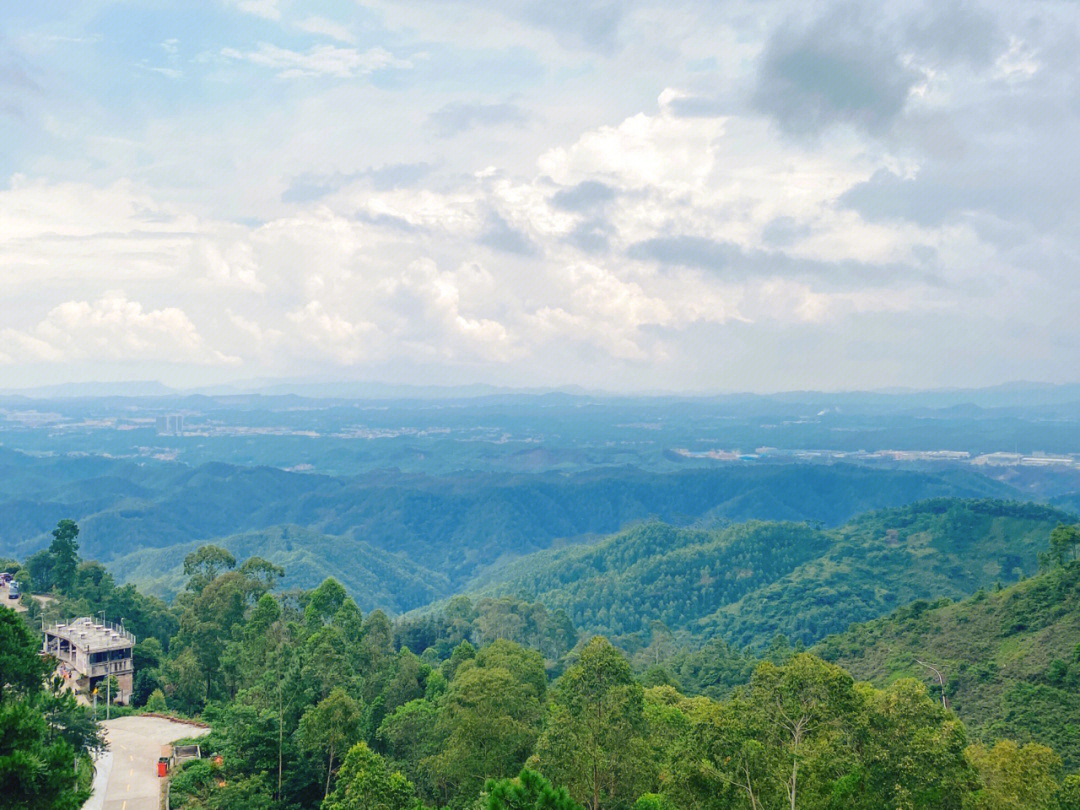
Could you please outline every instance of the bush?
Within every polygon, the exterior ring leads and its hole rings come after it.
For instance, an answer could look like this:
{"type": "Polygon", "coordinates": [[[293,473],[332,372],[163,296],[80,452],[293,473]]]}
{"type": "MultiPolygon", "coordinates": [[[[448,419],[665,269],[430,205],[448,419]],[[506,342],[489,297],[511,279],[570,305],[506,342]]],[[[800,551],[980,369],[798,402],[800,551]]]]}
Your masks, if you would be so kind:
{"type": "Polygon", "coordinates": [[[161,713],[167,711],[167,705],[164,693],[159,687],[152,692],[146,702],[145,706],[148,711],[161,713]]]}

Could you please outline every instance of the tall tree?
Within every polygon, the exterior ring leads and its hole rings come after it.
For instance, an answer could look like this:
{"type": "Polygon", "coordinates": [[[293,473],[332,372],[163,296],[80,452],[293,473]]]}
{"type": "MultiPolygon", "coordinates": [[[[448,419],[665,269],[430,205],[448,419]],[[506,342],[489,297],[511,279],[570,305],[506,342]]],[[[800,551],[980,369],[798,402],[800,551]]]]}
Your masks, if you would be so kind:
{"type": "Polygon", "coordinates": [[[184,575],[188,577],[187,590],[194,593],[199,593],[223,571],[232,570],[236,565],[236,558],[225,549],[215,545],[206,545],[200,547],[186,556],[183,564],[184,575]]]}
{"type": "Polygon", "coordinates": [[[69,593],[74,583],[79,561],[77,538],[80,530],[75,521],[68,519],[60,520],[52,533],[53,539],[48,550],[53,560],[52,575],[54,586],[62,593],[69,593]]]}
{"type": "Polygon", "coordinates": [[[340,751],[359,737],[362,709],[358,702],[345,693],[344,689],[336,688],[323,700],[305,713],[300,723],[298,735],[301,746],[306,749],[322,751],[327,757],[327,771],[324,798],[329,795],[331,778],[334,770],[335,758],[340,751]]]}
{"type": "Polygon", "coordinates": [[[432,762],[443,789],[443,798],[462,802],[476,795],[488,778],[507,778],[518,772],[531,752],[541,728],[546,677],[541,656],[509,641],[498,641],[458,668],[444,698],[437,726],[437,733],[442,742],[440,752],[432,762]]]}
{"type": "Polygon", "coordinates": [[[653,781],[654,769],[647,757],[644,735],[643,688],[635,682],[628,662],[605,638],[595,636],[582,650],[579,660],[559,679],[545,729],[538,742],[536,760],[541,771],[555,782],[566,786],[574,798],[585,803],[591,809],[628,806],[653,781]]]}
{"type": "Polygon", "coordinates": [[[1051,559],[1059,566],[1063,566],[1075,557],[1080,546],[1080,525],[1070,525],[1060,524],[1051,531],[1049,542],[1051,559]]]}
{"type": "Polygon", "coordinates": [[[43,688],[43,675],[51,668],[46,659],[39,657],[37,641],[14,610],[0,609],[0,810],[31,808],[38,810],[76,810],[87,800],[88,791],[77,788],[75,777],[76,756],[84,757],[100,746],[97,726],[90,718],[86,709],[78,705],[70,694],[48,693],[43,688]]]}

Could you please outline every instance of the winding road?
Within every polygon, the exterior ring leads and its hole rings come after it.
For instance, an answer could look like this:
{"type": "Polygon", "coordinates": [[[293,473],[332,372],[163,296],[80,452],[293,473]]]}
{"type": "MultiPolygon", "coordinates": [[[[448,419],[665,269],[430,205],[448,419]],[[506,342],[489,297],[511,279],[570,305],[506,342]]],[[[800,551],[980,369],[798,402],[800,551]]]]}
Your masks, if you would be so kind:
{"type": "Polygon", "coordinates": [[[157,760],[163,745],[185,737],[201,736],[207,733],[207,729],[159,717],[128,716],[102,722],[108,745],[106,752],[98,758],[93,794],[84,806],[84,810],[159,810],[163,779],[156,775],[157,760]]]}

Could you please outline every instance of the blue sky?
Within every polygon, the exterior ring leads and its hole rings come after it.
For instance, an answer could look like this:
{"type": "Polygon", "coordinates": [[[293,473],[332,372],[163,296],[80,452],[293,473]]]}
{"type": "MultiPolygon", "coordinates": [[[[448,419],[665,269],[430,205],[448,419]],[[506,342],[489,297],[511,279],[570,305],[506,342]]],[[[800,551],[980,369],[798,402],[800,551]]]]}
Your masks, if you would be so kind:
{"type": "Polygon", "coordinates": [[[1015,379],[1075,380],[1080,361],[1078,258],[1080,254],[1080,11],[1073,2],[899,4],[589,0],[571,5],[538,2],[210,0],[204,3],[0,2],[0,387],[95,379],[159,379],[179,386],[261,377],[590,386],[621,390],[760,390],[979,385],[1015,379]]]}

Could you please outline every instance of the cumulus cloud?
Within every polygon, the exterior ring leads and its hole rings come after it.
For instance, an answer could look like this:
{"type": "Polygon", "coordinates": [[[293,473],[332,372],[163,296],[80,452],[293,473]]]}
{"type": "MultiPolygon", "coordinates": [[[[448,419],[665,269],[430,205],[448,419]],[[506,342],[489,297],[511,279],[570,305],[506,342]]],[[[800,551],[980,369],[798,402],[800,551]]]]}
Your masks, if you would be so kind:
{"type": "Polygon", "coordinates": [[[858,385],[923,365],[905,360],[920,345],[941,346],[960,333],[1021,358],[1023,343],[988,325],[1013,322],[1013,333],[1050,334],[1045,324],[1072,323],[1080,162],[1070,159],[1080,128],[1076,97],[1080,16],[1070,4],[1014,5],[949,0],[885,7],[850,1],[828,7],[737,0],[724,6],[645,0],[588,0],[569,11],[529,0],[495,4],[457,2],[375,3],[376,13],[350,11],[350,26],[269,0],[233,0],[228,30],[208,31],[199,54],[188,36],[131,56],[106,37],[79,56],[96,70],[70,74],[73,102],[58,100],[44,54],[61,65],[60,48],[27,31],[0,47],[0,104],[10,113],[3,167],[28,173],[0,187],[0,350],[10,375],[17,356],[54,364],[71,355],[116,358],[100,341],[112,341],[136,358],[178,357],[194,366],[240,357],[247,374],[406,367],[464,368],[493,380],[531,374],[546,381],[685,386],[735,368],[774,387],[787,385],[777,358],[796,356],[782,371],[858,385]],[[872,333],[882,359],[867,348],[849,381],[826,360],[872,333]],[[99,75],[112,63],[128,66],[120,81],[137,103],[117,106],[119,93],[99,75]],[[184,81],[150,80],[155,67],[183,72],[184,81]]]}
{"type": "Polygon", "coordinates": [[[942,222],[951,215],[958,214],[964,203],[962,196],[952,189],[936,188],[916,178],[904,178],[887,169],[880,169],[869,179],[850,188],[837,199],[842,206],[858,211],[863,218],[870,221],[886,221],[892,219],[905,219],[924,225],[934,225],[942,222]]]}
{"type": "Polygon", "coordinates": [[[481,244],[499,251],[523,255],[531,255],[537,252],[537,248],[525,233],[515,228],[501,216],[493,212],[489,217],[485,228],[479,240],[481,244]]]}
{"type": "Polygon", "coordinates": [[[174,307],[146,310],[139,302],[130,300],[121,292],[109,294],[95,301],[68,301],[55,307],[29,333],[7,328],[0,333],[0,353],[10,362],[68,362],[84,360],[114,360],[127,361],[152,360],[170,363],[213,364],[237,364],[240,359],[208,347],[192,322],[182,310],[174,307]]]}
{"type": "Polygon", "coordinates": [[[585,180],[573,186],[561,189],[552,195],[551,201],[553,205],[560,209],[579,212],[591,210],[602,206],[616,198],[617,191],[612,186],[596,180],[585,180]]]}
{"type": "Polygon", "coordinates": [[[904,30],[907,45],[922,55],[932,57],[936,63],[949,63],[965,59],[977,66],[985,66],[991,63],[1004,48],[1006,41],[999,22],[988,8],[960,0],[941,0],[913,13],[904,30]]]}

